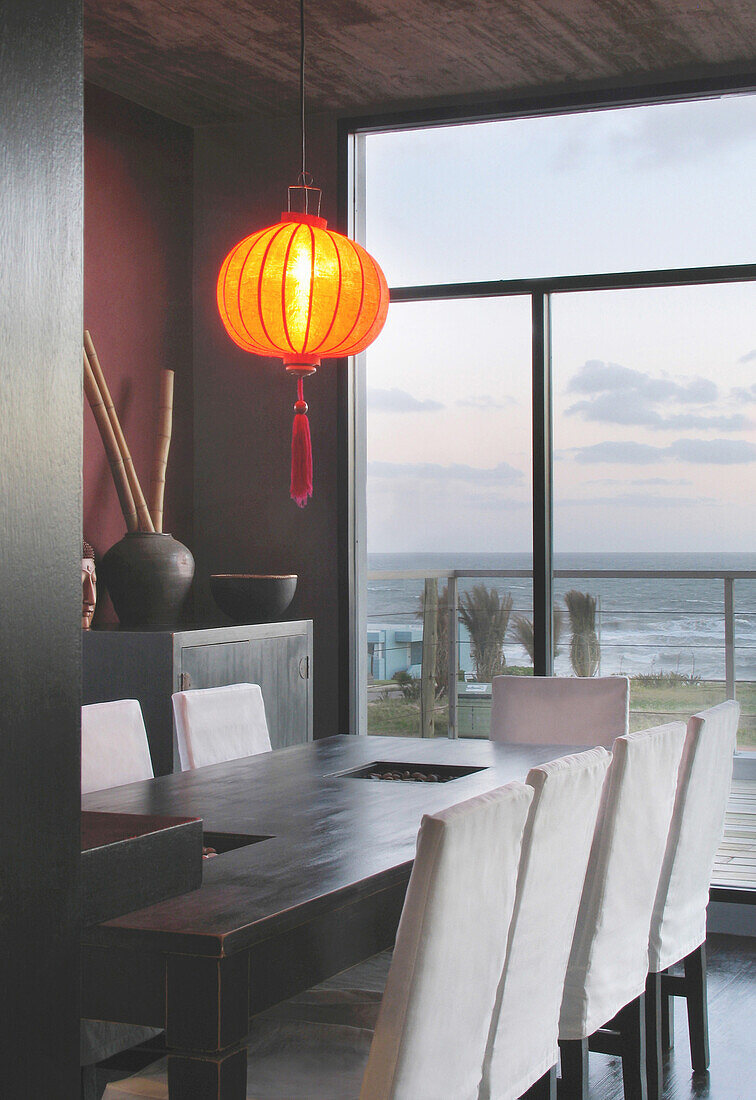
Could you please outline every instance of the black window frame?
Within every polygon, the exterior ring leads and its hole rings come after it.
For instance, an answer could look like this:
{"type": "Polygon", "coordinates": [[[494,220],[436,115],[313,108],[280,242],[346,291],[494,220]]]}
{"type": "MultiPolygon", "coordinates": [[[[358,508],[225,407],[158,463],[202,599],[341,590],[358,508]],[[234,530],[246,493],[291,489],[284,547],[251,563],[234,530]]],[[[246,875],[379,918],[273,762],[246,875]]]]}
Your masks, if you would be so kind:
{"type": "MultiPolygon", "coordinates": [[[[552,613],[553,601],[553,482],[551,346],[551,297],[558,293],[609,290],[625,290],[756,281],[756,263],[683,268],[394,287],[389,289],[391,303],[472,299],[490,297],[530,296],[532,324],[532,451],[533,503],[532,528],[534,631],[534,675],[553,675],[552,613]]],[[[476,105],[455,105],[340,119],[338,126],[338,203],[340,227],[349,229],[351,146],[354,135],[573,113],[676,102],[756,92],[756,73],[748,73],[725,81],[715,77],[642,86],[613,88],[590,94],[581,92],[513,97],[476,105]]],[[[339,470],[340,712],[342,730],[353,725],[351,691],[353,608],[351,557],[354,532],[352,512],[354,424],[353,393],[346,370],[338,371],[337,424],[339,443],[339,470]]]]}

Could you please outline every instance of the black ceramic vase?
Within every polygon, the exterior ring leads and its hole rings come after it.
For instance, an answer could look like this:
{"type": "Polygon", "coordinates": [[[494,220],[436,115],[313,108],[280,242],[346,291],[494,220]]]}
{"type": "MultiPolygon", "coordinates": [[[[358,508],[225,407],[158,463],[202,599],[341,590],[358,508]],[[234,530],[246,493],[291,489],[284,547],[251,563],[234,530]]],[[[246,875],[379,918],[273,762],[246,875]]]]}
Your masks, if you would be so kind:
{"type": "Polygon", "coordinates": [[[195,566],[191,552],[169,534],[139,532],[127,534],[106,552],[101,563],[100,572],[109,592],[121,625],[125,627],[144,628],[173,627],[178,623],[192,584],[195,566]]]}

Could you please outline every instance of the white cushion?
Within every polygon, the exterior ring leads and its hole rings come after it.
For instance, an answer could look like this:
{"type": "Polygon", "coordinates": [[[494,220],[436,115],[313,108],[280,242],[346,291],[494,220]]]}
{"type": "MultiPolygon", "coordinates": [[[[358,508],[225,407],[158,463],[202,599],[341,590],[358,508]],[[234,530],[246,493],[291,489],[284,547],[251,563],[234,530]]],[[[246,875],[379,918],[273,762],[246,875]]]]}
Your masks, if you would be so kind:
{"type": "Polygon", "coordinates": [[[181,770],[187,770],[254,755],[271,750],[262,692],[258,685],[244,683],[220,687],[179,692],[173,695],[173,706],[181,770]]]}
{"type": "Polygon", "coordinates": [[[690,718],[679,772],[675,805],[651,926],[649,964],[652,972],[659,972],[679,961],[696,949],[706,939],[706,910],[714,859],[722,837],[727,802],[730,790],[740,708],[736,701],[728,701],[690,718]]]}
{"type": "Polygon", "coordinates": [[[685,724],[677,722],[617,738],[591,851],[566,978],[560,1021],[560,1039],[571,1040],[589,1037],[644,991],[648,968],[648,934],[671,820],[679,765],[685,736],[685,724]]]}
{"type": "Polygon", "coordinates": [[[595,678],[510,676],[494,676],[492,687],[491,740],[511,742],[582,746],[599,745],[610,748],[615,738],[628,732],[629,708],[629,681],[627,677],[616,676],[595,678]]]}
{"type": "MultiPolygon", "coordinates": [[[[137,700],[120,700],[82,706],[82,750],[81,754],[82,794],[147,779],[154,778],[148,742],[140,705],[137,700]]],[[[159,1029],[113,1023],[106,1021],[82,1019],[80,1030],[80,1065],[90,1065],[161,1033],[159,1029]]]]}
{"type": "Polygon", "coordinates": [[[480,1100],[515,1100],[558,1062],[559,1018],[566,970],[602,792],[610,755],[601,747],[532,768],[527,781],[535,791],[524,835],[516,898],[504,971],[500,982],[483,1069],[480,1100]]]}
{"type": "Polygon", "coordinates": [[[393,1098],[474,1100],[477,1094],[497,985],[503,967],[508,932],[514,901],[522,834],[534,790],[514,782],[423,819],[418,838],[417,853],[397,935],[396,944],[360,1097],[364,1100],[389,1100],[393,1098]]]}
{"type": "Polygon", "coordinates": [[[148,742],[140,706],[138,700],[118,700],[82,706],[81,763],[81,788],[83,794],[154,777],[148,742]]]}

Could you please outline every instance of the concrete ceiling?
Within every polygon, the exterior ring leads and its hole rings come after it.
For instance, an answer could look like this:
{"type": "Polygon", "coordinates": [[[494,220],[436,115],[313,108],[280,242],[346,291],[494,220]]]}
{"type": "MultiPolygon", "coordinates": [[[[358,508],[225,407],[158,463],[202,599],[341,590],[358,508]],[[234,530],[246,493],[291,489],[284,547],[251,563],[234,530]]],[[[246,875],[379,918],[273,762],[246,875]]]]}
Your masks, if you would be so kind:
{"type": "MultiPolygon", "coordinates": [[[[549,87],[636,82],[650,76],[683,76],[746,72],[756,64],[756,3],[752,0],[307,0],[308,38],[307,95],[309,109],[358,112],[377,106],[390,107],[455,98],[486,97],[549,87]]],[[[85,0],[85,73],[91,81],[190,126],[230,120],[261,111],[288,114],[295,106],[298,92],[299,0],[85,0]]]]}

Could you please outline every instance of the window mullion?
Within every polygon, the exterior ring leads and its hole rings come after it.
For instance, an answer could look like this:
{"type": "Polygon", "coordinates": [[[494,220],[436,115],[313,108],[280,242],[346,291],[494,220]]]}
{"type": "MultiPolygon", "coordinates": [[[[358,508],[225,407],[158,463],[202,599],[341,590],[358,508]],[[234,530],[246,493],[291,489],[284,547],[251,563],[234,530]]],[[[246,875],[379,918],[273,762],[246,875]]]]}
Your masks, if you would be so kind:
{"type": "Polygon", "coordinates": [[[533,472],[533,597],[534,675],[548,676],[553,674],[553,561],[553,483],[551,361],[551,299],[548,293],[533,293],[532,298],[532,450],[533,472]]]}

